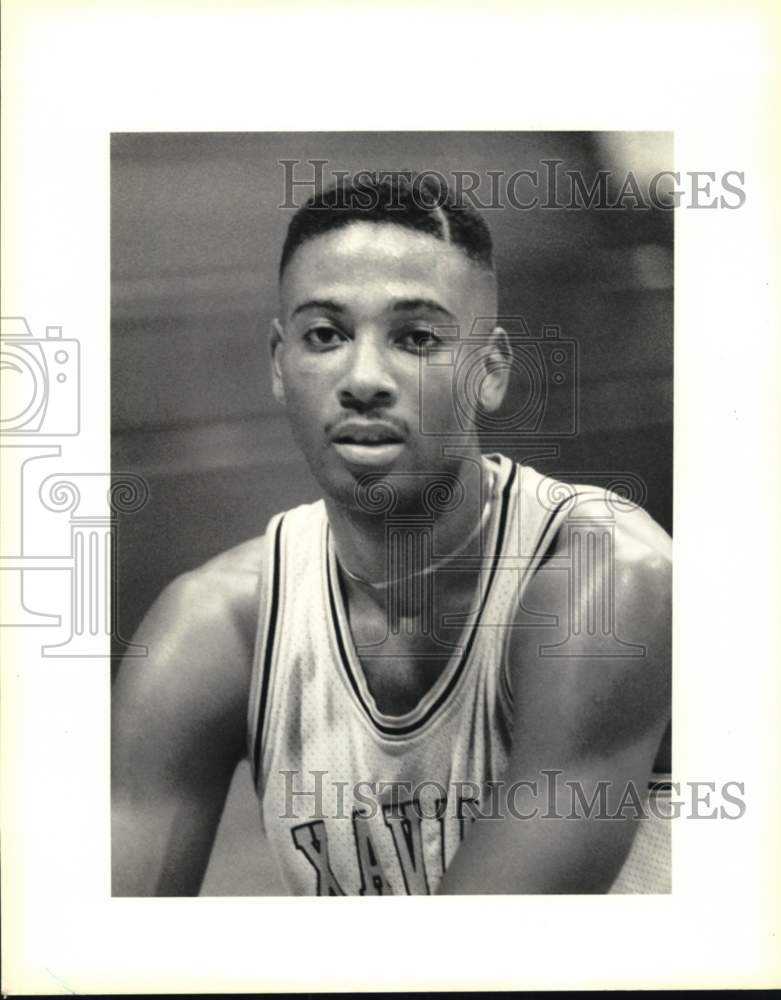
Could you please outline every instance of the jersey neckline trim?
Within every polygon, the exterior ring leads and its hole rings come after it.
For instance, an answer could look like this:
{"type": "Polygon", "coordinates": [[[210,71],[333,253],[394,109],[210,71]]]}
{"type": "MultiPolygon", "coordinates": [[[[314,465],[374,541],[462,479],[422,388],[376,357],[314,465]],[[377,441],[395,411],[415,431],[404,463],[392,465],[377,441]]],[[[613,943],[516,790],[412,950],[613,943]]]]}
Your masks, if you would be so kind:
{"type": "Polygon", "coordinates": [[[513,487],[517,471],[517,464],[507,460],[510,467],[501,495],[496,531],[488,578],[483,587],[478,611],[462,635],[464,639],[460,656],[454,657],[413,709],[399,716],[386,715],[378,710],[370,693],[350,631],[329,527],[326,522],[325,543],[325,573],[329,612],[329,625],[338,653],[338,660],[349,687],[363,713],[376,730],[384,736],[408,736],[419,731],[438,715],[449,701],[464,673],[472,651],[481,619],[490,596],[497,569],[505,543],[513,487]]]}

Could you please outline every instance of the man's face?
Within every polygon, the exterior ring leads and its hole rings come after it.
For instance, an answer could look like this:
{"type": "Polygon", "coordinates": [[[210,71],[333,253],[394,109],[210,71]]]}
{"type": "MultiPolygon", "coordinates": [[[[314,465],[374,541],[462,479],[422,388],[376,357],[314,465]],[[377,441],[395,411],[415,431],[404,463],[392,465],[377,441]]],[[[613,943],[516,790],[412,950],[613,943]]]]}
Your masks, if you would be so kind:
{"type": "MultiPolygon", "coordinates": [[[[282,279],[280,321],[275,321],[272,337],[274,392],[286,407],[293,432],[317,480],[328,495],[349,504],[353,501],[356,480],[370,473],[391,480],[399,493],[411,496],[422,481],[419,475],[458,469],[459,461],[441,454],[449,436],[464,442],[463,416],[459,422],[453,400],[456,341],[468,337],[476,318],[497,315],[494,277],[469,260],[460,249],[430,236],[394,225],[358,222],[309,240],[296,250],[282,279]]],[[[499,405],[505,388],[502,370],[482,379],[482,404],[490,409],[499,405]]]]}

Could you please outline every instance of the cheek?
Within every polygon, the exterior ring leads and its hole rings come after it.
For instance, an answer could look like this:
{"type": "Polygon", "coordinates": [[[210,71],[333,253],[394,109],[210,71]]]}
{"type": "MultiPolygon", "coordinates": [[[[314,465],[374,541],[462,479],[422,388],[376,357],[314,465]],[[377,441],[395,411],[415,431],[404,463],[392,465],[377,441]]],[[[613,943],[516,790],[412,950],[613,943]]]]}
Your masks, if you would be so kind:
{"type": "Polygon", "coordinates": [[[284,359],[281,368],[286,394],[289,399],[294,399],[300,404],[305,404],[307,400],[322,401],[326,399],[338,377],[339,363],[337,358],[325,355],[308,354],[294,348],[284,359]]]}
{"type": "Polygon", "coordinates": [[[418,383],[419,389],[418,395],[420,416],[424,430],[436,433],[457,432],[460,428],[458,409],[455,400],[456,385],[454,379],[454,369],[449,367],[435,367],[424,372],[418,383]]]}
{"type": "Polygon", "coordinates": [[[297,436],[312,436],[315,430],[321,423],[319,411],[317,405],[317,396],[306,390],[306,386],[298,383],[292,391],[288,390],[286,394],[286,409],[289,420],[297,436]]]}
{"type": "Polygon", "coordinates": [[[312,403],[324,396],[324,381],[322,369],[313,365],[296,353],[285,358],[281,366],[281,370],[288,407],[293,417],[295,411],[303,410],[307,411],[313,408],[312,403]]]}
{"type": "Polygon", "coordinates": [[[325,427],[333,415],[334,407],[331,402],[332,396],[321,372],[305,371],[298,366],[294,372],[285,371],[285,390],[286,394],[285,409],[294,440],[309,461],[316,465],[319,461],[318,457],[326,447],[325,427]]]}

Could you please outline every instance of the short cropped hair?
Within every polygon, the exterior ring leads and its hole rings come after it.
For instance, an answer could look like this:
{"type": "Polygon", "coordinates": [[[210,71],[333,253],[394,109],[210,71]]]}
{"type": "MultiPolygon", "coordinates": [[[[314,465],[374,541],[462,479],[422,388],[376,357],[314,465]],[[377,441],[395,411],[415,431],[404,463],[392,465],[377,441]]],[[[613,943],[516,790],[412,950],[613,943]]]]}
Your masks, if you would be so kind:
{"type": "Polygon", "coordinates": [[[353,179],[315,193],[297,211],[290,222],[282,251],[279,268],[280,279],[296,250],[307,241],[355,222],[389,223],[414,231],[425,233],[459,248],[467,258],[488,271],[494,271],[492,240],[488,226],[471,204],[458,204],[448,190],[443,176],[428,174],[414,175],[397,173],[379,178],[374,174],[364,172],[353,179]]]}

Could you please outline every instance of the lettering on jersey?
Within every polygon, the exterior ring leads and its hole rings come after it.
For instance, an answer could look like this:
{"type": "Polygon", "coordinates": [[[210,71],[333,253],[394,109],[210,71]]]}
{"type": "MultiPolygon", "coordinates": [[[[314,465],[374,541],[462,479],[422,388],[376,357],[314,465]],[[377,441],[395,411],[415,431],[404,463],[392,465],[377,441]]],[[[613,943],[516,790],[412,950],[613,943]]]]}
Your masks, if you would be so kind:
{"type": "Polygon", "coordinates": [[[454,854],[465,837],[467,830],[467,824],[471,825],[476,819],[479,812],[480,803],[477,797],[456,795],[456,808],[455,817],[458,823],[458,843],[450,843],[450,839],[447,834],[447,809],[448,799],[444,797],[436,800],[436,811],[435,815],[439,824],[439,837],[441,857],[441,871],[444,875],[454,854]]]}
{"type": "Polygon", "coordinates": [[[321,896],[344,896],[345,893],[339,884],[331,868],[329,858],[327,833],[325,823],[321,820],[311,822],[293,827],[291,833],[296,849],[301,851],[316,871],[317,880],[316,895],[321,896]]]}
{"type": "MultiPolygon", "coordinates": [[[[362,896],[385,896],[394,894],[394,889],[383,864],[381,850],[387,850],[389,835],[393,843],[406,895],[428,895],[443,876],[470,827],[481,814],[481,800],[473,795],[456,794],[454,815],[447,816],[448,796],[441,796],[434,801],[434,813],[425,814],[417,796],[411,800],[390,802],[382,805],[383,826],[372,822],[374,814],[354,807],[351,812],[352,832],[360,884],[356,891],[362,896]],[[432,838],[430,845],[434,852],[429,859],[432,870],[427,869],[424,847],[424,832],[432,838]],[[435,855],[438,840],[439,858],[435,855]]],[[[290,830],[296,849],[303,853],[316,873],[316,894],[320,896],[346,896],[331,866],[327,826],[325,820],[315,820],[294,827],[290,830]]],[[[402,890],[394,868],[390,874],[398,892],[402,890]]],[[[337,818],[341,824],[347,817],[340,814],[337,818]]]]}
{"type": "Polygon", "coordinates": [[[393,891],[386,877],[371,837],[371,830],[369,818],[366,814],[358,810],[353,810],[352,818],[361,882],[359,895],[392,895],[393,891]]]}
{"type": "Polygon", "coordinates": [[[457,799],[457,814],[459,826],[459,841],[463,842],[467,829],[467,822],[471,826],[479,813],[480,803],[477,798],[469,797],[462,797],[459,795],[457,799]]]}
{"type": "Polygon", "coordinates": [[[425,865],[421,828],[422,815],[419,801],[415,799],[401,803],[391,803],[383,806],[383,813],[386,826],[390,829],[404,880],[406,892],[411,895],[429,894],[429,888],[425,865]]]}

